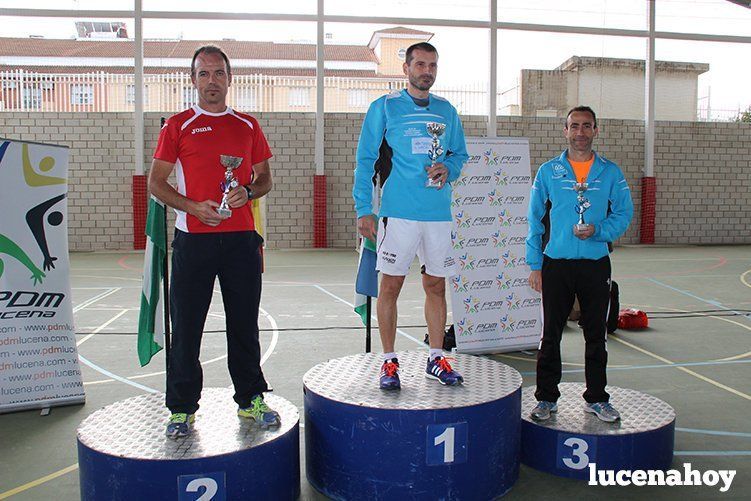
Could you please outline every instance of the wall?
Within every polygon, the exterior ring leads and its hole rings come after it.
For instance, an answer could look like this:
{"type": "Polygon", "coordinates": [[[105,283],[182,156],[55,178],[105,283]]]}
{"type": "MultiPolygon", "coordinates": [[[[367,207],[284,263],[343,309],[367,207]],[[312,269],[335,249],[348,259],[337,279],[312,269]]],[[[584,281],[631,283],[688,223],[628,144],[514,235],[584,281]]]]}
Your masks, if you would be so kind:
{"type": "MultiPolygon", "coordinates": [[[[751,123],[657,122],[656,134],[657,215],[655,233],[656,243],[751,243],[751,123]]],[[[71,147],[69,201],[70,248],[75,251],[132,249],[131,191],[134,157],[132,113],[9,113],[0,113],[0,137],[64,144],[71,147]]],[[[310,113],[259,113],[258,117],[274,152],[272,163],[275,185],[267,200],[267,239],[271,248],[312,248],[312,206],[314,163],[314,115],[310,113]]],[[[351,190],[355,151],[363,116],[355,113],[326,114],[325,160],[328,198],[328,238],[330,247],[355,248],[355,230],[351,190]]],[[[595,149],[620,165],[629,181],[638,215],[640,197],[639,181],[644,157],[644,126],[640,121],[602,119],[595,149]]],[[[502,136],[529,137],[533,169],[565,148],[561,118],[498,117],[497,135],[502,136]]],[[[146,134],[144,164],[149,166],[159,132],[159,113],[147,113],[145,125],[146,134]]],[[[463,117],[467,136],[485,136],[485,117],[463,117]]],[[[638,243],[639,219],[637,215],[621,243],[638,243]]]]}
{"type": "Polygon", "coordinates": [[[69,243],[70,250],[83,251],[110,249],[133,249],[131,187],[135,152],[134,145],[133,115],[129,113],[40,113],[5,112],[0,114],[0,137],[66,145],[70,147],[68,209],[69,243]]]}

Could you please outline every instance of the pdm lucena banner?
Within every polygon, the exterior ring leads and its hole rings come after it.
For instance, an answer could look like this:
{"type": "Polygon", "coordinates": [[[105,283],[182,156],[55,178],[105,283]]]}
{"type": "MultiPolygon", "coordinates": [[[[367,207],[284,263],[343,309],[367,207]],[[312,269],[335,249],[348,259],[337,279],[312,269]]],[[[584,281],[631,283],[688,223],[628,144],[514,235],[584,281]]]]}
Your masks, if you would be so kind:
{"type": "Polygon", "coordinates": [[[40,408],[83,402],[85,398],[76,346],[69,276],[67,221],[67,185],[68,147],[0,139],[0,274],[0,413],[32,408],[40,408]]]}
{"type": "Polygon", "coordinates": [[[452,209],[455,224],[452,237],[455,255],[460,273],[450,279],[453,317],[458,351],[465,353],[487,353],[519,350],[538,346],[541,331],[540,296],[528,286],[529,268],[526,264],[527,209],[531,183],[529,146],[527,138],[467,138],[468,160],[459,179],[453,184],[452,209]]]}

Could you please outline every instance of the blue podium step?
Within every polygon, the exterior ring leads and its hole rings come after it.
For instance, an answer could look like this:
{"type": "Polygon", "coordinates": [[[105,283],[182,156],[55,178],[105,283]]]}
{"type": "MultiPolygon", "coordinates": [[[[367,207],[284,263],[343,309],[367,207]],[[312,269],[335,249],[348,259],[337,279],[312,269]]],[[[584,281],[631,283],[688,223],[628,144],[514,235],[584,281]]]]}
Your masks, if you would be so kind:
{"type": "Polygon", "coordinates": [[[253,423],[236,415],[237,408],[230,389],[208,388],[203,391],[192,435],[178,439],[167,438],[164,433],[169,414],[164,404],[164,394],[142,395],[114,403],[91,414],[79,426],[77,435],[81,494],[81,500],[185,500],[210,499],[214,501],[242,499],[258,499],[293,500],[300,494],[299,448],[299,415],[296,407],[282,397],[266,395],[266,402],[280,413],[282,425],[276,430],[262,430],[253,423]]]}
{"type": "Polygon", "coordinates": [[[382,361],[381,354],[363,354],[336,359],[316,366],[304,375],[306,463],[308,481],[320,492],[333,499],[355,500],[396,499],[493,499],[506,493],[517,480],[519,472],[521,377],[516,370],[487,358],[458,354],[452,364],[465,378],[464,386],[447,387],[425,377],[427,352],[398,352],[402,387],[400,391],[383,391],[378,388],[378,377],[382,361]]]}
{"type": "Polygon", "coordinates": [[[524,388],[522,399],[522,448],[521,459],[523,464],[558,476],[581,479],[589,479],[590,468],[614,470],[668,470],[673,458],[675,410],[661,399],[634,390],[608,386],[607,391],[611,395],[610,402],[621,413],[621,419],[613,423],[603,422],[594,415],[582,410],[585,403],[582,397],[586,386],[582,383],[563,383],[559,385],[561,395],[558,401],[558,412],[553,414],[549,420],[539,422],[532,420],[529,414],[537,403],[534,396],[535,386],[524,388]]]}

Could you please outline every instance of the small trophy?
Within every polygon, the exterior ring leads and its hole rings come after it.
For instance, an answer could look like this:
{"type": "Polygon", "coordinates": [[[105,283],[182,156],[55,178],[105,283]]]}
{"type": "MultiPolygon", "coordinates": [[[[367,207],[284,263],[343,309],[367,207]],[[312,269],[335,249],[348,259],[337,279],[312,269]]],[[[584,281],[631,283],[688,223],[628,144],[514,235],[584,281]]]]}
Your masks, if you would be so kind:
{"type": "MultiPolygon", "coordinates": [[[[426,125],[426,129],[432,138],[432,143],[430,149],[428,150],[428,154],[431,160],[431,166],[434,166],[438,157],[442,154],[444,150],[440,145],[439,137],[445,132],[446,125],[442,123],[432,122],[428,122],[426,125]]],[[[428,176],[425,187],[430,188],[441,188],[443,184],[439,181],[435,181],[432,177],[428,176]]]]}
{"type": "Polygon", "coordinates": [[[576,233],[577,232],[585,231],[588,225],[585,223],[583,218],[585,211],[589,209],[591,205],[588,199],[584,197],[584,193],[588,190],[588,184],[585,182],[578,182],[574,184],[573,190],[577,193],[577,203],[575,209],[579,217],[578,223],[575,226],[576,233]]]}
{"type": "Polygon", "coordinates": [[[224,217],[230,217],[232,213],[227,200],[230,191],[238,186],[239,184],[237,180],[233,175],[233,171],[241,165],[243,158],[226,155],[220,155],[220,162],[226,169],[224,181],[221,183],[220,187],[223,191],[223,196],[220,205],[216,210],[218,214],[224,217]]]}

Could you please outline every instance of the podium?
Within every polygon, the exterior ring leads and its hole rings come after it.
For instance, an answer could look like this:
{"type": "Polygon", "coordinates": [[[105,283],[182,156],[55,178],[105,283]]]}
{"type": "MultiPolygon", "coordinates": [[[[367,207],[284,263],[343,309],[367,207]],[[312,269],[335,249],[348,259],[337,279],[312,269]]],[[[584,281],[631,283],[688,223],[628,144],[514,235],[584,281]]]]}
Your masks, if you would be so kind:
{"type": "Polygon", "coordinates": [[[608,386],[607,391],[611,394],[610,403],[621,413],[621,419],[613,423],[603,422],[593,414],[583,411],[585,385],[581,383],[561,383],[559,389],[558,412],[552,414],[549,420],[537,422],[528,415],[537,403],[534,395],[535,387],[524,387],[522,401],[522,447],[521,460],[523,464],[558,476],[588,480],[590,473],[590,465],[595,463],[596,469],[629,470],[668,470],[672,461],[674,441],[675,413],[672,407],[660,399],[634,390],[608,386]]]}
{"type": "Polygon", "coordinates": [[[266,499],[295,500],[300,493],[299,448],[299,417],[296,407],[283,398],[269,394],[265,396],[266,402],[280,414],[282,424],[278,429],[262,430],[252,421],[236,416],[237,406],[232,398],[233,390],[207,387],[203,391],[192,434],[187,437],[172,439],[165,436],[165,429],[170,413],[165,407],[163,394],[142,395],[117,402],[94,412],[81,423],[77,433],[81,500],[129,500],[138,499],[183,500],[211,499],[215,501],[241,499],[266,499]]]}
{"type": "Polygon", "coordinates": [[[512,487],[519,475],[521,377],[515,369],[483,357],[458,354],[452,364],[466,379],[462,386],[448,387],[425,377],[427,351],[398,353],[402,388],[398,391],[383,391],[378,388],[378,377],[383,360],[381,354],[362,354],[335,359],[315,366],[304,375],[306,465],[307,477],[313,487],[330,498],[348,500],[377,499],[491,499],[503,495],[512,487]]]}

